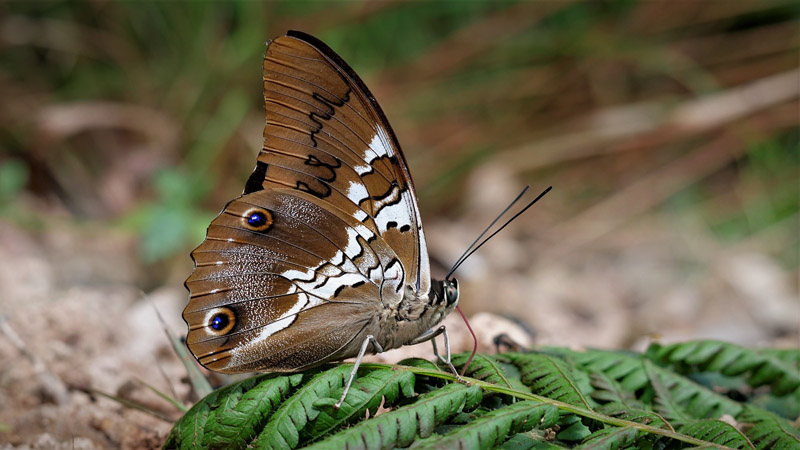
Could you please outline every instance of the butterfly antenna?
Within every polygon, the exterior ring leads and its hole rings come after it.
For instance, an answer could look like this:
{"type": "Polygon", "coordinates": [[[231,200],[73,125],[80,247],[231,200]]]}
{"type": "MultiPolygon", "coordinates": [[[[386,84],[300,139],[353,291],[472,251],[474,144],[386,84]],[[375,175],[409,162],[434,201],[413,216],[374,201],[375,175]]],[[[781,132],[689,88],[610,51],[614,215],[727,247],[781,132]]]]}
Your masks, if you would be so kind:
{"type": "Polygon", "coordinates": [[[449,280],[453,273],[473,254],[481,247],[523,213],[552,189],[552,185],[546,189],[508,220],[498,229],[478,244],[481,239],[520,199],[527,191],[530,186],[526,186],[518,196],[506,207],[464,252],[453,265],[445,277],[446,280],[449,280]]]}
{"type": "Polygon", "coordinates": [[[483,232],[474,240],[454,263],[452,267],[445,277],[448,281],[450,277],[455,270],[453,268],[458,266],[465,257],[470,251],[481,239],[498,221],[527,191],[530,187],[528,184],[517,196],[500,214],[496,216],[496,217],[489,226],[485,228],[483,232]]]}
{"type": "MultiPolygon", "coordinates": [[[[464,261],[497,234],[551,190],[552,186],[546,189],[508,220],[498,229],[481,242],[483,237],[523,196],[529,190],[530,186],[526,186],[515,198],[470,245],[454,264],[445,277],[445,280],[449,280],[452,275],[464,261]]],[[[477,351],[478,342],[477,338],[460,306],[457,304],[456,309],[460,314],[473,338],[473,348],[469,357],[462,370],[461,376],[465,376],[467,370],[477,351]]]]}

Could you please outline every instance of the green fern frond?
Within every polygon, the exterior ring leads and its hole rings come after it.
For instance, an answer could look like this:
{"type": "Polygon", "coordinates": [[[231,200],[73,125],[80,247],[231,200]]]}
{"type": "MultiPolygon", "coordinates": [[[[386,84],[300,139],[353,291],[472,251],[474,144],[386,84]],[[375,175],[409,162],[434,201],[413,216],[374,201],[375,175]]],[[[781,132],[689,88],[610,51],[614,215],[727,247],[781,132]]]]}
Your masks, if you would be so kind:
{"type": "Polygon", "coordinates": [[[255,437],[273,410],[280,404],[281,400],[291,388],[299,383],[302,378],[302,373],[286,376],[261,375],[233,384],[213,392],[195,405],[176,423],[164,447],[169,448],[245,448],[255,437]]]}
{"type": "Polygon", "coordinates": [[[529,432],[527,433],[519,433],[512,436],[505,442],[495,448],[499,450],[548,450],[561,449],[565,448],[564,446],[553,444],[555,443],[548,442],[546,437],[533,432],[529,432]]]}
{"type": "Polygon", "coordinates": [[[583,392],[589,393],[592,389],[589,382],[589,378],[586,373],[572,370],[570,366],[558,357],[536,353],[510,353],[502,356],[521,370],[521,382],[530,387],[533,392],[539,395],[590,410],[594,404],[583,392]]]}
{"type": "Polygon", "coordinates": [[[606,374],[601,372],[592,372],[589,376],[594,389],[590,396],[599,403],[617,403],[629,408],[644,408],[644,404],[636,398],[635,391],[626,390],[619,382],[606,374]]]}
{"type": "Polygon", "coordinates": [[[637,430],[630,427],[612,427],[599,430],[593,433],[586,438],[581,445],[574,448],[578,449],[587,450],[603,449],[614,450],[627,447],[634,443],[637,435],[637,430]]]}
{"type": "Polygon", "coordinates": [[[732,448],[741,449],[755,449],[755,447],[745,435],[734,426],[721,420],[710,419],[689,422],[679,428],[678,432],[706,441],[716,444],[732,448]]]}
{"type": "Polygon", "coordinates": [[[227,400],[209,414],[208,422],[217,424],[213,434],[207,434],[203,442],[203,448],[245,448],[250,441],[257,435],[257,431],[263,422],[278,405],[283,397],[291,388],[299,383],[303,376],[298,375],[277,377],[259,384],[259,378],[252,381],[246,380],[236,385],[234,390],[224,397],[227,400]]]}
{"type": "MultiPolygon", "coordinates": [[[[359,448],[459,446],[479,448],[676,448],[687,443],[700,448],[800,448],[800,432],[791,421],[749,403],[737,402],[664,367],[657,366],[643,355],[596,350],[578,351],[550,348],[540,352],[503,354],[492,356],[478,355],[461,384],[452,373],[427,360],[410,359],[397,366],[363,363],[343,405],[339,409],[333,408],[353,365],[330,366],[292,375],[262,375],[219,389],[198,402],[176,423],[164,448],[296,448],[310,445],[316,448],[355,447],[359,448]]],[[[786,351],[758,351],[792,368],[797,355],[786,351]]],[[[685,361],[709,361],[709,352],[702,358],[684,354],[674,367],[689,366],[685,361]]],[[[453,355],[456,365],[465,364],[468,355],[453,355]]],[[[716,368],[730,370],[731,364],[722,364],[716,368]]],[[[706,351],[712,344],[693,347],[706,351]]],[[[711,378],[724,376],[710,371],[711,378]]]]}
{"type": "Polygon", "coordinates": [[[569,358],[586,371],[594,373],[601,373],[618,383],[626,392],[636,392],[649,387],[649,379],[642,364],[643,360],[642,356],[627,352],[599,350],[590,350],[585,352],[578,352],[570,351],[569,358]]]}
{"type": "Polygon", "coordinates": [[[761,350],[745,348],[734,344],[717,341],[694,341],[663,346],[659,344],[652,344],[648,349],[646,354],[650,358],[663,364],[669,364],[681,373],[691,373],[701,371],[719,372],[728,376],[737,376],[744,375],[751,388],[770,384],[774,395],[779,396],[795,393],[800,387],[800,369],[797,364],[800,359],[800,350],[761,350]]]}
{"type": "Polygon", "coordinates": [[[776,358],[790,367],[800,369],[800,349],[795,348],[789,349],[777,349],[765,348],[760,350],[760,352],[768,356],[776,358]]]}
{"type": "Polygon", "coordinates": [[[293,395],[285,400],[270,418],[254,442],[254,446],[258,448],[273,448],[277,449],[296,448],[300,441],[300,432],[309,421],[314,421],[320,412],[313,404],[321,398],[329,398],[333,396],[335,391],[342,387],[352,368],[346,365],[340,365],[330,370],[318,373],[311,372],[312,378],[298,389],[293,395]]]}
{"type": "MultiPolygon", "coordinates": [[[[488,355],[476,354],[465,375],[469,377],[485,381],[498,386],[503,386],[512,389],[524,391],[531,391],[520,379],[519,373],[509,373],[515,366],[501,363],[496,359],[488,355]]],[[[468,358],[469,354],[461,354],[453,356],[452,361],[455,367],[461,368],[466,362],[468,358]]]]}
{"type": "Polygon", "coordinates": [[[415,395],[414,390],[415,377],[412,372],[381,368],[361,374],[355,379],[347,396],[339,409],[331,407],[339,397],[343,389],[335,390],[333,397],[322,398],[314,403],[314,407],[320,410],[320,413],[304,433],[312,440],[325,435],[345,425],[362,420],[367,412],[371,416],[375,416],[381,406],[387,408],[397,403],[401,396],[408,398],[415,395]]]}
{"type": "Polygon", "coordinates": [[[737,419],[743,426],[744,431],[756,448],[761,449],[793,449],[800,448],[800,429],[791,425],[784,419],[754,406],[746,405],[737,419]]]}
{"type": "Polygon", "coordinates": [[[558,424],[560,429],[556,435],[556,437],[559,441],[568,442],[581,442],[588,438],[592,433],[591,429],[585,424],[582,417],[576,414],[570,414],[568,415],[562,415],[558,424]]]}
{"type": "Polygon", "coordinates": [[[418,441],[410,447],[416,449],[467,448],[490,448],[502,443],[506,440],[509,434],[517,433],[534,429],[544,430],[554,425],[559,417],[558,408],[553,405],[530,401],[521,401],[504,408],[494,410],[444,435],[418,441]]]}
{"type": "Polygon", "coordinates": [[[171,431],[164,445],[164,449],[201,449],[201,441],[206,431],[205,426],[210,410],[210,405],[222,394],[219,392],[213,392],[193,406],[175,425],[171,431]]]}
{"type": "Polygon", "coordinates": [[[412,367],[431,370],[436,371],[440,370],[438,366],[433,362],[425,359],[419,358],[409,358],[401,361],[396,364],[400,366],[412,367]]]}
{"type": "Polygon", "coordinates": [[[660,415],[652,411],[641,409],[636,409],[630,408],[626,405],[619,403],[608,403],[601,406],[598,411],[608,416],[618,418],[629,421],[643,424],[659,428],[667,429],[675,431],[671,424],[660,415]]]}
{"type": "Polygon", "coordinates": [[[468,386],[456,383],[449,384],[438,390],[423,395],[414,403],[377,416],[370,421],[364,421],[329,438],[307,447],[311,449],[350,448],[388,448],[409,446],[419,437],[431,436],[435,427],[441,425],[449,418],[462,411],[474,408],[481,400],[481,389],[475,386],[468,386]]]}
{"type": "Polygon", "coordinates": [[[735,416],[741,412],[742,406],[734,401],[713,392],[686,378],[646,361],[644,365],[656,394],[656,409],[665,417],[675,423],[686,423],[695,419],[718,418],[725,414],[735,416]]]}

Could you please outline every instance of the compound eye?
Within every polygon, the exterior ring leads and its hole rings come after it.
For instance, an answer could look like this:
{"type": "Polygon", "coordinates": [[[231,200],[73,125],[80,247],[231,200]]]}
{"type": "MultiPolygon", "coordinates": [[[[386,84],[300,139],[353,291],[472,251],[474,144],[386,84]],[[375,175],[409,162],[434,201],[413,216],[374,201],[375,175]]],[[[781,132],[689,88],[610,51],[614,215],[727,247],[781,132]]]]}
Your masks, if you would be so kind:
{"type": "Polygon", "coordinates": [[[445,293],[447,303],[449,304],[457,302],[459,294],[458,284],[454,279],[453,282],[448,284],[445,293]]]}

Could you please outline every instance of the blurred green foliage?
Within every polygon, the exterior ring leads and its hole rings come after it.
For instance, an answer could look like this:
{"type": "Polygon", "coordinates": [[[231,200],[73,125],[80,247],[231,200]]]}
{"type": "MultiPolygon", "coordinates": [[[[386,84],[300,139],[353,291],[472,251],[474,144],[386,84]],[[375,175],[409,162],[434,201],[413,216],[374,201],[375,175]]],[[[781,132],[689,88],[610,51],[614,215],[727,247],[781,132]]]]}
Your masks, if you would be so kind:
{"type": "Polygon", "coordinates": [[[154,201],[147,203],[132,211],[123,221],[131,230],[142,232],[141,250],[142,256],[146,262],[157,261],[172,256],[178,251],[184,249],[187,243],[201,242],[206,228],[197,225],[209,223],[215,215],[199,207],[208,191],[207,185],[199,180],[198,176],[181,170],[165,169],[152,176],[157,197],[154,201]]]}
{"type": "Polygon", "coordinates": [[[22,191],[28,180],[29,173],[28,168],[24,163],[16,159],[10,159],[0,163],[0,206],[2,208],[22,191]]]}

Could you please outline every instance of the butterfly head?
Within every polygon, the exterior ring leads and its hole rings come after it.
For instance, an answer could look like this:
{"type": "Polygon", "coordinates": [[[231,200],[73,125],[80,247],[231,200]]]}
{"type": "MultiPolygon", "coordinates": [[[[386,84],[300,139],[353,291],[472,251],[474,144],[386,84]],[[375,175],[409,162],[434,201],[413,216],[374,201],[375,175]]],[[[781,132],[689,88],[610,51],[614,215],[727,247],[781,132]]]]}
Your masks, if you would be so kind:
{"type": "Polygon", "coordinates": [[[438,315],[437,323],[453,310],[457,307],[459,299],[459,290],[457,281],[453,278],[442,280],[432,280],[431,290],[429,294],[429,299],[428,301],[431,306],[436,306],[431,311],[438,315]]]}
{"type": "Polygon", "coordinates": [[[459,292],[458,283],[456,279],[451,279],[443,281],[443,291],[444,299],[448,308],[449,309],[455,307],[458,303],[459,296],[459,292]]]}

